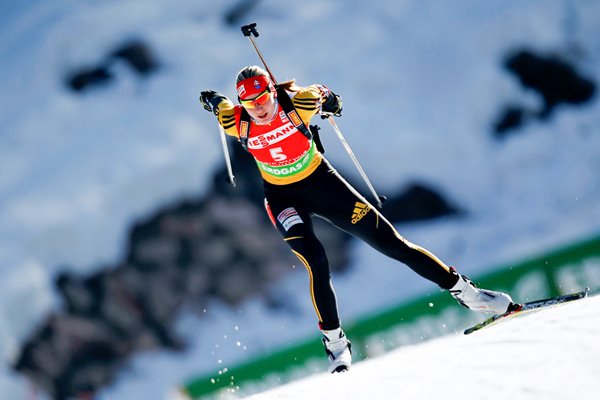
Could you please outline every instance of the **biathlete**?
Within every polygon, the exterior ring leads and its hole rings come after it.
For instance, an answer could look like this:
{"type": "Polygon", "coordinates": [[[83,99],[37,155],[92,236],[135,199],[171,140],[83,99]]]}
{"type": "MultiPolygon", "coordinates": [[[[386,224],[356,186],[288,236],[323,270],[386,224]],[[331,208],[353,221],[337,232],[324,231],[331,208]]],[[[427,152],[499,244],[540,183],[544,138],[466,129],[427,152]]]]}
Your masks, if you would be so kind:
{"type": "Polygon", "coordinates": [[[321,114],[340,116],[342,111],[342,99],[325,86],[317,84],[301,88],[292,80],[274,86],[265,70],[256,66],[249,66],[242,69],[237,75],[236,88],[240,105],[235,105],[226,96],[211,90],[202,92],[200,98],[205,109],[215,114],[226,134],[236,137],[253,157],[263,178],[266,210],[271,220],[291,249],[308,271],[311,296],[329,363],[329,371],[333,373],[348,370],[351,364],[351,344],[342,330],[326,252],[313,230],[311,216],[318,216],[367,243],[378,251],[408,266],[419,275],[445,289],[461,304],[473,310],[496,314],[505,313],[513,302],[508,294],[478,288],[466,277],[458,273],[427,250],[410,242],[400,235],[379,211],[340,176],[319,150],[307,126],[314,115],[321,114]]]}

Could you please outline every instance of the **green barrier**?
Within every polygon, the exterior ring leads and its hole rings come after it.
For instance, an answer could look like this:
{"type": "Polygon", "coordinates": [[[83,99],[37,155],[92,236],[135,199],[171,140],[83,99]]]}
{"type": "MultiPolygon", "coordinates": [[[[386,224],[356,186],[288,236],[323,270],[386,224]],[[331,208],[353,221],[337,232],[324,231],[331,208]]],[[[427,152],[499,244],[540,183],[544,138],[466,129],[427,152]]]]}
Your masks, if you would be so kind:
{"type": "MultiPolygon", "coordinates": [[[[481,314],[471,312],[458,305],[447,292],[438,291],[346,325],[344,329],[353,342],[353,357],[355,361],[363,360],[386,352],[394,348],[461,331],[468,326],[483,319],[481,314]]],[[[523,302],[581,290],[589,286],[593,292],[600,290],[600,236],[515,264],[494,269],[491,273],[474,280],[479,286],[510,292],[515,301],[523,302]]],[[[216,373],[191,380],[181,388],[182,397],[190,399],[207,399],[217,397],[225,393],[240,392],[246,396],[300,377],[327,370],[326,360],[318,335],[294,346],[280,350],[231,368],[225,368],[216,373]]]]}

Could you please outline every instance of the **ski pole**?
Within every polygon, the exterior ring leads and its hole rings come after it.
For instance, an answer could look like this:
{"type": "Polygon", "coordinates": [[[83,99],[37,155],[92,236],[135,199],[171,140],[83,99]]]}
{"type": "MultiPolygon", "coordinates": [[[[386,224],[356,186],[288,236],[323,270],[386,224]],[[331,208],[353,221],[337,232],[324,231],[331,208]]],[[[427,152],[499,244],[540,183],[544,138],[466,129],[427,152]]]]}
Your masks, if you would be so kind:
{"type": "Polygon", "coordinates": [[[328,115],[327,119],[340,140],[344,147],[363,179],[366,184],[373,195],[380,209],[383,207],[383,203],[387,198],[384,196],[379,196],[375,190],[368,177],[361,166],[348,143],[345,139],[342,133],[336,123],[332,115],[328,115]]]}
{"type": "Polygon", "coordinates": [[[277,86],[277,82],[273,74],[269,68],[266,62],[256,44],[253,37],[253,36],[258,38],[259,34],[256,28],[256,22],[251,24],[247,25],[241,27],[242,33],[243,31],[244,36],[248,37],[255,50],[268,73],[273,84],[277,86]]]}
{"type": "Polygon", "coordinates": [[[234,177],[230,158],[227,145],[226,136],[223,127],[218,123],[219,128],[222,147],[226,165],[228,173],[228,177],[229,181],[233,186],[234,187],[236,187],[235,177],[234,177]]]}

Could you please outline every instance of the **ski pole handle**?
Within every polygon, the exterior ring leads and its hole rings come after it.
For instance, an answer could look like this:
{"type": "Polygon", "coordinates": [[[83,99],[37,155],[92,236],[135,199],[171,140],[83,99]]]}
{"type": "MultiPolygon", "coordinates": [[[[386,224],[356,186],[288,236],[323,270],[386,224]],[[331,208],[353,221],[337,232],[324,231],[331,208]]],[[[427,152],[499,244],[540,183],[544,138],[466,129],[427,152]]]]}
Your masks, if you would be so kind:
{"type": "Polygon", "coordinates": [[[220,133],[220,137],[224,156],[226,164],[228,174],[228,178],[229,182],[234,186],[232,187],[236,187],[235,177],[234,177],[230,158],[227,145],[226,136],[223,127],[219,124],[218,123],[220,133]]]}
{"type": "Polygon", "coordinates": [[[249,37],[253,35],[254,37],[258,37],[259,35],[258,31],[256,29],[257,24],[255,23],[250,23],[252,24],[242,26],[241,28],[243,35],[249,37]]]}

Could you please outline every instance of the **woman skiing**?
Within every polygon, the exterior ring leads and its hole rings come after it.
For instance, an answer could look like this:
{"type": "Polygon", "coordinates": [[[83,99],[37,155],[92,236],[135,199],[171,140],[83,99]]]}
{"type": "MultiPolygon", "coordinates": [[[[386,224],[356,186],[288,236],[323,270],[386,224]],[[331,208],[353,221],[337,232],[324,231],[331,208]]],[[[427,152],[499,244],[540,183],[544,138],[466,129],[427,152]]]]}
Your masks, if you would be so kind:
{"type": "Polygon", "coordinates": [[[211,90],[202,92],[200,99],[205,109],[214,113],[227,134],[236,137],[254,158],[262,176],[266,207],[269,217],[293,252],[305,266],[309,275],[311,297],[323,336],[322,340],[329,360],[329,371],[333,373],[348,370],[351,364],[351,345],[341,328],[335,293],[331,283],[329,264],[325,250],[313,230],[311,216],[318,216],[367,243],[380,252],[407,265],[418,274],[450,292],[461,304],[473,310],[496,314],[505,313],[513,301],[508,294],[478,288],[467,278],[446,265],[433,254],[403,238],[378,210],[344,180],[323,156],[306,126],[314,115],[321,114],[340,116],[342,111],[342,99],[323,85],[297,86],[293,80],[274,86],[265,70],[256,66],[249,66],[242,69],[237,75],[236,88],[240,105],[235,105],[224,95],[211,90]]]}

